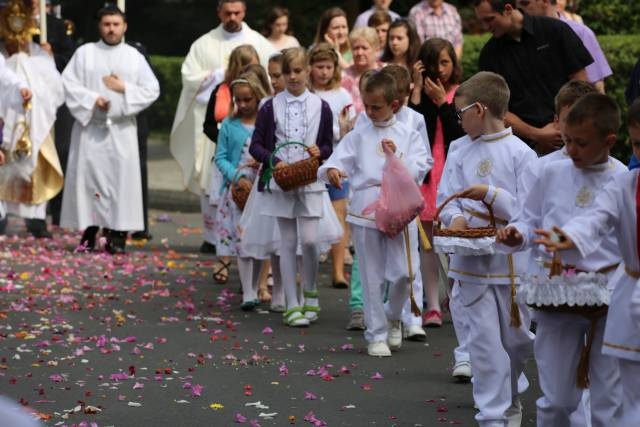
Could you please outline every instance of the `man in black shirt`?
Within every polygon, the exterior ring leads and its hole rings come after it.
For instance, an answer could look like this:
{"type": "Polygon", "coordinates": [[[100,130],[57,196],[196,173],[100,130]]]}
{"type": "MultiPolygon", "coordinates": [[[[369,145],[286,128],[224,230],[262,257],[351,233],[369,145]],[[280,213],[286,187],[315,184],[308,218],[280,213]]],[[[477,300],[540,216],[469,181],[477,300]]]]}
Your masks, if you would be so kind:
{"type": "Polygon", "coordinates": [[[558,149],[563,145],[560,133],[553,123],[554,115],[554,98],[561,86],[569,80],[587,80],[585,67],[594,61],[582,42],[569,26],[559,20],[546,17],[532,17],[515,8],[515,0],[474,0],[474,8],[478,18],[493,36],[482,49],[479,59],[479,70],[496,72],[505,78],[511,91],[511,96],[506,121],[513,129],[515,134],[534,147],[540,156],[558,149]]]}

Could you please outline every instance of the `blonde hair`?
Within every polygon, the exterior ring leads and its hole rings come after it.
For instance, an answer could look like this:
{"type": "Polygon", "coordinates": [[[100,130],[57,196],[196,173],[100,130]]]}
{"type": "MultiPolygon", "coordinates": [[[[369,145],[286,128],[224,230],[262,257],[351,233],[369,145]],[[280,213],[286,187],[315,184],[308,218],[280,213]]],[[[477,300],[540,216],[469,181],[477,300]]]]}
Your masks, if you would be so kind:
{"type": "MultiPolygon", "coordinates": [[[[333,63],[334,67],[334,72],[332,77],[328,84],[330,90],[334,89],[340,86],[341,80],[341,68],[339,62],[339,58],[333,47],[329,43],[323,42],[312,47],[308,53],[308,61],[310,66],[317,62],[324,61],[329,61],[333,63]]],[[[311,73],[308,80],[313,84],[311,73]]]]}
{"type": "MultiPolygon", "coordinates": [[[[271,94],[266,76],[259,76],[260,72],[256,70],[252,64],[252,68],[245,71],[240,74],[237,79],[233,80],[230,84],[230,87],[232,94],[235,87],[241,85],[247,85],[250,89],[256,99],[256,106],[259,106],[261,100],[271,94]],[[267,85],[265,87],[265,80],[267,81],[267,85]]],[[[230,112],[236,111],[235,106],[234,97],[232,97],[230,112]]],[[[264,75],[264,71],[261,66],[256,66],[261,68],[264,75]]],[[[233,115],[237,118],[237,113],[233,115]]]]}
{"type": "Polygon", "coordinates": [[[352,46],[355,42],[355,41],[361,39],[366,40],[374,51],[378,51],[380,47],[379,40],[377,33],[375,29],[370,27],[358,27],[350,32],[349,39],[352,46]]]}
{"type": "Polygon", "coordinates": [[[237,47],[231,52],[224,80],[228,84],[238,77],[244,67],[252,63],[254,61],[259,62],[259,57],[254,47],[248,44],[244,44],[237,47]]]}
{"type": "Polygon", "coordinates": [[[510,97],[510,91],[505,79],[501,76],[492,72],[483,71],[474,75],[459,86],[456,92],[456,97],[463,97],[468,103],[478,102],[486,107],[495,118],[503,118],[508,110],[508,106],[510,97]]]}
{"type": "Polygon", "coordinates": [[[290,74],[290,64],[295,61],[301,61],[306,67],[307,63],[307,54],[305,49],[301,47],[296,47],[282,50],[282,68],[283,74],[290,74]]]}

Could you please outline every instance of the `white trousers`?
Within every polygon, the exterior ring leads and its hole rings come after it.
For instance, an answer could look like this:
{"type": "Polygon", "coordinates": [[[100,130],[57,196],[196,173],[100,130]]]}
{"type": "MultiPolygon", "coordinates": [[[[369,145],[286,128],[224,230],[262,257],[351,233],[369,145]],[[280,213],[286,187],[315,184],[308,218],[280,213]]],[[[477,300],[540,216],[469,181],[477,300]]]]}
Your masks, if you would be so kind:
{"type": "Polygon", "coordinates": [[[205,241],[215,246],[216,239],[215,238],[215,224],[216,220],[217,206],[210,204],[209,197],[203,190],[200,196],[201,211],[203,218],[203,237],[205,241]]]}
{"type": "MultiPolygon", "coordinates": [[[[535,315],[537,330],[534,347],[540,385],[543,396],[537,400],[537,425],[541,427],[562,427],[570,425],[570,416],[579,406],[584,392],[576,386],[576,373],[586,336],[591,326],[591,321],[579,315],[559,313],[550,313],[538,311],[535,315]]],[[[621,413],[622,391],[618,360],[613,357],[602,354],[602,342],[605,324],[605,316],[598,320],[590,355],[589,370],[591,409],[591,423],[595,427],[615,426],[621,413]]]]}
{"type": "MultiPolygon", "coordinates": [[[[368,342],[386,341],[388,330],[388,320],[401,320],[402,310],[409,296],[409,275],[405,242],[403,232],[391,240],[376,229],[351,224],[352,238],[358,258],[362,287],[364,318],[366,327],[365,338],[368,342]],[[383,304],[383,296],[386,285],[388,281],[388,294],[387,303],[383,304]]],[[[419,274],[420,268],[416,225],[412,223],[409,227],[410,248],[413,270],[413,274],[419,274]]]]}
{"type": "Polygon", "coordinates": [[[449,306],[450,310],[455,334],[457,339],[458,345],[454,350],[454,359],[456,364],[463,362],[469,362],[470,360],[468,348],[469,338],[469,319],[467,319],[467,313],[463,305],[461,298],[459,281],[455,280],[449,298],[449,306]]]}
{"type": "Polygon", "coordinates": [[[469,331],[468,346],[473,377],[473,396],[479,411],[475,418],[481,427],[504,427],[508,424],[505,413],[516,401],[519,394],[518,381],[522,373],[527,359],[531,356],[533,336],[529,331],[530,323],[526,308],[520,307],[522,325],[518,328],[510,327],[510,312],[511,302],[510,285],[483,285],[465,282],[460,282],[460,296],[464,309],[467,313],[469,331]]]}
{"type": "MultiPolygon", "coordinates": [[[[417,271],[415,266],[412,266],[415,277],[414,276],[413,287],[414,299],[421,312],[423,311],[423,302],[424,298],[423,291],[423,285],[421,272],[418,267],[417,271]]],[[[417,316],[412,313],[410,299],[407,298],[402,311],[402,324],[409,326],[422,326],[422,316],[417,316]]]]}
{"type": "Polygon", "coordinates": [[[619,363],[620,373],[623,392],[623,401],[622,416],[618,425],[621,427],[637,427],[640,422],[640,387],[639,383],[640,377],[640,362],[624,359],[618,359],[619,363]]]}

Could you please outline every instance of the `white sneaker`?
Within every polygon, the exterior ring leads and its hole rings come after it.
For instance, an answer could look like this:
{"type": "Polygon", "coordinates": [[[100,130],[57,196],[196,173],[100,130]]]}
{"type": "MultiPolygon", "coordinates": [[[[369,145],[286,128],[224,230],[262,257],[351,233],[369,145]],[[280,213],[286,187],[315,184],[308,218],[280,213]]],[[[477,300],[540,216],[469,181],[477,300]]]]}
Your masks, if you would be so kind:
{"type": "Polygon", "coordinates": [[[411,341],[418,341],[422,342],[426,341],[426,333],[422,327],[418,325],[404,325],[403,332],[403,337],[411,341]]]}
{"type": "Polygon", "coordinates": [[[381,341],[376,341],[378,342],[373,342],[369,343],[367,349],[368,355],[376,357],[387,357],[391,356],[391,352],[388,346],[385,342],[381,341]]]}
{"type": "Polygon", "coordinates": [[[452,373],[452,377],[461,382],[469,382],[472,376],[471,369],[471,365],[468,361],[463,361],[455,364],[452,373]]]}
{"type": "Polygon", "coordinates": [[[507,427],[520,427],[522,420],[522,407],[521,403],[518,398],[507,410],[505,413],[507,420],[507,427]]]}
{"type": "Polygon", "coordinates": [[[400,349],[402,344],[402,326],[400,320],[393,321],[389,321],[389,327],[387,340],[389,348],[396,350],[400,349]]]}

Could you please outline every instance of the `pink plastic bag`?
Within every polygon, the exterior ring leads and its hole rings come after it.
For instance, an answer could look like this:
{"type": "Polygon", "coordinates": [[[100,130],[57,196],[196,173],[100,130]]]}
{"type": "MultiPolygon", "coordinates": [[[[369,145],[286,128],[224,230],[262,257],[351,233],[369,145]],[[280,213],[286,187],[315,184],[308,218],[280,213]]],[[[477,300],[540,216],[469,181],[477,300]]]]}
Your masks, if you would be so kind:
{"type": "Polygon", "coordinates": [[[361,212],[365,216],[375,212],[375,220],[377,228],[387,236],[393,238],[397,235],[410,223],[417,217],[424,208],[424,200],[419,188],[402,162],[394,153],[388,152],[383,170],[380,197],[361,212]]]}

